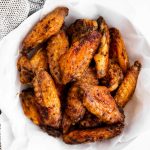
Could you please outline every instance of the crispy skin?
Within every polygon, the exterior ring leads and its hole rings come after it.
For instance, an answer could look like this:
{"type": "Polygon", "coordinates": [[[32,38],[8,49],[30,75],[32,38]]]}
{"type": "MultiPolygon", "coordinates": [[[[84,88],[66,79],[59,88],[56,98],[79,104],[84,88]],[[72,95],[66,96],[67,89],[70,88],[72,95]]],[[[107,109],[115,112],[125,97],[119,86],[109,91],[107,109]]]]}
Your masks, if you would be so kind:
{"type": "Polygon", "coordinates": [[[105,21],[102,17],[99,17],[97,21],[98,21],[99,29],[99,31],[101,34],[102,35],[100,39],[100,45],[98,51],[98,52],[94,57],[94,58],[96,65],[97,75],[99,79],[105,77],[107,73],[109,64],[109,45],[110,39],[109,30],[107,25],[105,21]]]}
{"type": "Polygon", "coordinates": [[[25,56],[21,56],[18,60],[17,65],[18,70],[20,73],[20,82],[23,84],[27,84],[31,82],[33,78],[34,75],[32,71],[32,67],[29,59],[25,56]]]}
{"type": "Polygon", "coordinates": [[[136,87],[136,85],[137,81],[141,66],[140,62],[136,61],[135,61],[134,65],[128,70],[126,75],[118,90],[117,91],[117,92],[114,98],[116,102],[119,105],[117,106],[124,107],[129,100],[130,98],[133,94],[136,87]]]}
{"type": "Polygon", "coordinates": [[[47,40],[50,37],[58,32],[62,26],[64,22],[65,16],[69,15],[68,14],[68,8],[64,7],[58,7],[51,12],[35,25],[31,31],[28,34],[23,41],[22,45],[23,47],[22,53],[26,53],[33,49],[38,47],[39,45],[40,44],[47,40]]]}
{"type": "Polygon", "coordinates": [[[92,85],[98,85],[98,81],[96,73],[95,68],[93,68],[89,67],[83,74],[81,78],[78,80],[77,81],[76,83],[75,81],[75,85],[79,85],[78,86],[82,84],[86,84],[84,83],[92,85]]]}
{"type": "Polygon", "coordinates": [[[55,80],[55,82],[60,84],[61,82],[61,78],[59,66],[58,61],[61,55],[63,55],[67,50],[69,46],[68,38],[67,37],[64,31],[62,29],[61,31],[56,34],[57,35],[52,36],[48,42],[47,51],[49,66],[51,74],[55,80]]]}
{"type": "Polygon", "coordinates": [[[84,85],[86,86],[82,86],[82,88],[84,91],[83,104],[87,109],[90,112],[99,118],[101,121],[106,123],[109,124],[120,122],[122,122],[124,119],[124,115],[121,113],[120,112],[113,98],[110,94],[109,90],[104,86],[96,86],[84,85]]]}
{"type": "Polygon", "coordinates": [[[45,50],[41,48],[42,49],[40,49],[34,54],[30,60],[30,61],[32,68],[33,73],[34,72],[38,71],[42,69],[44,70],[48,70],[48,65],[47,54],[45,50]]]}
{"type": "Polygon", "coordinates": [[[71,37],[72,43],[73,43],[79,40],[84,36],[89,33],[89,32],[94,31],[98,29],[98,25],[96,21],[95,20],[85,19],[78,19],[72,24],[71,24],[67,30],[68,35],[71,37]]]}
{"type": "Polygon", "coordinates": [[[124,125],[122,124],[115,124],[117,125],[113,125],[109,126],[111,125],[105,127],[90,129],[80,130],[76,130],[72,131],[69,133],[64,135],[63,137],[63,141],[68,144],[78,144],[91,142],[100,141],[112,138],[118,135],[122,132],[124,125]]]}
{"type": "Polygon", "coordinates": [[[118,29],[114,28],[110,28],[109,32],[110,30],[110,58],[114,59],[118,62],[124,73],[126,73],[127,70],[129,66],[129,60],[125,46],[123,39],[121,35],[121,34],[118,29]]]}
{"type": "Polygon", "coordinates": [[[35,78],[33,80],[33,84],[36,98],[37,98],[38,107],[40,114],[42,117],[43,121],[45,125],[48,125],[55,128],[59,128],[60,124],[61,116],[61,108],[60,101],[55,85],[51,76],[45,71],[41,70],[42,71],[37,72],[35,78]]]}
{"type": "Polygon", "coordinates": [[[64,119],[63,124],[64,130],[63,128],[63,133],[66,133],[70,127],[72,125],[73,125],[78,122],[82,119],[85,113],[85,109],[81,101],[82,96],[81,96],[80,92],[80,88],[77,86],[72,86],[68,93],[67,101],[67,105],[65,111],[65,115],[63,119],[64,119]]]}
{"type": "Polygon", "coordinates": [[[71,81],[71,80],[80,78],[85,70],[87,69],[93,56],[94,55],[99,44],[99,42],[100,34],[96,31],[94,31],[85,36],[77,42],[73,43],[69,50],[63,55],[61,57],[59,61],[60,69],[62,77],[62,83],[65,84],[71,81]]]}
{"type": "Polygon", "coordinates": [[[40,128],[48,134],[53,136],[56,137],[60,137],[61,136],[61,132],[60,131],[49,126],[44,125],[40,125],[40,128]]]}
{"type": "Polygon", "coordinates": [[[84,116],[84,117],[79,123],[80,127],[83,128],[91,128],[100,126],[102,122],[101,121],[101,120],[92,114],[87,111],[84,116]]]}
{"type": "Polygon", "coordinates": [[[22,105],[24,113],[27,117],[33,121],[33,123],[37,124],[38,126],[40,123],[40,117],[38,113],[38,111],[35,105],[35,99],[36,99],[34,95],[34,93],[32,89],[26,89],[28,90],[23,90],[20,95],[22,105]]]}

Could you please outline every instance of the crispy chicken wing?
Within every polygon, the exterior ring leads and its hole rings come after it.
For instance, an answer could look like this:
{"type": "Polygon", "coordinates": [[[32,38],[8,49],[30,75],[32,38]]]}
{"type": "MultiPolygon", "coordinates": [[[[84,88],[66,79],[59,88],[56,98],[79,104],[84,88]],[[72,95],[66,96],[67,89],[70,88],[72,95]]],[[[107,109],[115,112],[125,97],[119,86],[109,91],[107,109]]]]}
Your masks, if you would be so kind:
{"type": "Polygon", "coordinates": [[[99,42],[100,34],[96,31],[94,31],[85,36],[77,42],[73,43],[69,50],[63,55],[61,57],[59,61],[60,69],[62,77],[62,81],[64,85],[65,84],[74,79],[77,79],[81,77],[84,72],[88,67],[93,56],[94,55],[99,44],[99,42]]]}
{"type": "Polygon", "coordinates": [[[49,66],[51,74],[55,80],[55,82],[59,83],[59,84],[61,83],[61,79],[59,66],[58,61],[61,55],[63,55],[67,50],[69,46],[68,38],[67,37],[64,31],[62,29],[61,31],[56,34],[57,35],[52,36],[48,42],[47,51],[49,66]]]}
{"type": "Polygon", "coordinates": [[[113,98],[110,94],[109,90],[104,86],[96,86],[84,85],[86,86],[82,86],[82,88],[84,92],[83,100],[83,104],[87,109],[90,112],[96,116],[103,122],[110,124],[114,123],[121,122],[124,120],[124,116],[119,110],[113,98]]]}
{"type": "Polygon", "coordinates": [[[117,61],[122,69],[125,74],[127,70],[129,65],[129,60],[125,46],[124,42],[122,38],[121,34],[118,29],[114,28],[110,28],[109,32],[110,30],[110,58],[115,59],[115,61],[117,61]]]}
{"type": "Polygon", "coordinates": [[[110,125],[105,127],[101,127],[92,129],[78,130],[71,131],[70,133],[64,135],[63,137],[63,141],[68,144],[78,144],[90,142],[100,141],[112,138],[120,134],[122,131],[124,127],[124,125],[122,124],[116,124],[114,125],[110,125]]]}
{"type": "Polygon", "coordinates": [[[18,70],[20,73],[20,82],[23,84],[27,84],[31,82],[34,76],[33,72],[32,71],[32,66],[29,59],[25,56],[21,56],[18,60],[17,65],[18,70]]]}
{"type": "Polygon", "coordinates": [[[46,16],[39,22],[37,23],[25,38],[23,41],[23,48],[22,53],[26,53],[35,48],[37,48],[38,45],[44,42],[50,37],[58,32],[62,26],[64,22],[65,16],[69,15],[68,14],[68,8],[64,7],[58,7],[55,9],[46,16]]]}
{"type": "Polygon", "coordinates": [[[35,100],[34,91],[31,89],[26,89],[28,90],[23,90],[20,95],[22,105],[23,109],[24,112],[27,117],[33,121],[33,123],[37,124],[38,126],[40,123],[40,117],[38,113],[38,111],[35,105],[35,100]]]}
{"type": "Polygon", "coordinates": [[[44,124],[48,125],[55,128],[59,128],[61,119],[61,110],[60,100],[54,83],[53,80],[49,74],[45,71],[42,70],[38,72],[37,71],[36,75],[33,80],[33,84],[36,98],[37,99],[38,107],[39,110],[43,120],[44,124]]]}
{"type": "Polygon", "coordinates": [[[98,48],[98,52],[94,57],[94,58],[96,65],[97,75],[99,79],[105,77],[107,73],[109,64],[109,43],[110,39],[108,26],[107,25],[105,21],[102,17],[99,17],[97,21],[98,21],[99,29],[98,29],[102,36],[101,35],[99,50],[98,48]]]}
{"type": "Polygon", "coordinates": [[[85,19],[78,19],[72,24],[71,24],[67,30],[68,35],[71,37],[72,43],[73,43],[79,40],[84,36],[90,32],[93,31],[97,30],[98,26],[97,22],[95,20],[85,19]]]}
{"type": "Polygon", "coordinates": [[[129,100],[130,98],[133,94],[136,87],[136,85],[137,81],[141,66],[140,62],[136,61],[135,61],[134,65],[128,70],[126,75],[118,90],[117,91],[117,92],[114,98],[116,102],[119,105],[117,106],[124,107],[129,100]]]}

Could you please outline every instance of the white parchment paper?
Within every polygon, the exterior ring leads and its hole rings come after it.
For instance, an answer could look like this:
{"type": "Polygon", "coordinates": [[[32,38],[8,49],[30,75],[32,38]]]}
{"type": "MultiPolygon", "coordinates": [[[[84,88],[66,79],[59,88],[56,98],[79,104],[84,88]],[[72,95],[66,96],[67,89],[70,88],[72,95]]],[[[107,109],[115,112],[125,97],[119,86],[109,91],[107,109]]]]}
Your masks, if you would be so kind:
{"type": "MultiPolygon", "coordinates": [[[[121,143],[119,150],[126,146],[128,141],[149,130],[150,122],[150,91],[149,93],[150,85],[150,48],[143,36],[133,24],[130,20],[114,11],[100,5],[100,1],[96,0],[47,0],[45,5],[43,9],[39,11],[24,21],[20,26],[5,37],[0,43],[0,108],[7,118],[9,122],[12,135],[12,143],[8,147],[8,149],[13,150],[47,150],[51,149],[58,150],[77,150],[75,149],[96,150],[100,149],[103,150],[116,150],[121,143]],[[139,76],[137,86],[134,94],[130,102],[126,106],[124,110],[126,115],[125,124],[125,129],[121,135],[113,139],[101,142],[77,145],[67,145],[60,139],[49,136],[43,132],[29,120],[24,115],[21,107],[18,93],[19,93],[21,87],[16,67],[16,61],[17,61],[22,40],[36,22],[45,15],[52,10],[58,6],[67,6],[69,9],[69,14],[66,20],[66,25],[68,25],[77,19],[82,18],[87,18],[96,19],[99,15],[103,16],[110,27],[114,26],[118,28],[122,33],[129,56],[131,64],[135,60],[139,60],[142,64],[142,69],[139,76]]],[[[2,128],[2,139],[4,134],[3,130],[3,125],[2,128]]],[[[3,140],[2,143],[3,146],[3,140]]]]}

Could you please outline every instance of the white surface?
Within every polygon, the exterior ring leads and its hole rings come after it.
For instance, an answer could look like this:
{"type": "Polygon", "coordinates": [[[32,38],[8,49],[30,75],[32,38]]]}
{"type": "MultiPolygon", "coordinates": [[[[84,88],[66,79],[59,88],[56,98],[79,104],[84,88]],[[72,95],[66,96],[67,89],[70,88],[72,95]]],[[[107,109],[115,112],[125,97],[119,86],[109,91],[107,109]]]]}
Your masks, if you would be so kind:
{"type": "MultiPolygon", "coordinates": [[[[48,150],[49,148],[56,149],[63,149],[63,147],[68,148],[75,149],[78,147],[89,149],[94,149],[95,145],[99,150],[102,146],[106,148],[112,144],[114,146],[114,139],[108,142],[104,142],[99,144],[89,144],[81,146],[68,146],[64,144],[58,140],[54,138],[49,136],[42,132],[36,127],[23,115],[18,98],[18,95],[14,94],[14,91],[19,91],[20,87],[15,87],[16,83],[18,84],[15,67],[16,63],[14,61],[18,56],[17,50],[20,45],[20,41],[24,36],[27,31],[36,22],[40,16],[40,13],[39,13],[32,16],[32,22],[30,17],[18,28],[1,41],[0,45],[0,49],[5,49],[5,51],[0,51],[0,58],[3,63],[4,64],[0,64],[1,70],[0,75],[3,75],[0,79],[0,82],[3,86],[0,92],[0,105],[7,118],[5,119],[5,123],[9,121],[11,128],[12,132],[10,132],[11,138],[13,139],[13,143],[5,148],[12,147],[9,149],[16,150],[42,150],[40,149],[48,150]],[[6,79],[3,78],[4,74],[6,79]]],[[[130,56],[131,60],[137,58],[141,60],[145,69],[142,69],[139,79],[138,83],[138,87],[142,86],[142,90],[139,88],[137,88],[135,93],[134,100],[130,102],[127,106],[125,111],[127,114],[127,121],[130,125],[126,125],[125,132],[123,139],[119,139],[122,141],[126,141],[130,138],[137,135],[141,130],[144,135],[133,140],[128,144],[120,144],[124,145],[126,150],[143,148],[144,150],[148,150],[150,145],[146,140],[150,135],[143,133],[143,128],[146,133],[148,131],[150,123],[150,114],[149,109],[150,103],[149,99],[148,99],[150,95],[149,90],[150,84],[149,78],[150,58],[150,51],[148,47],[143,39],[140,33],[137,37],[133,36],[138,32],[133,30],[129,23],[116,16],[110,16],[114,13],[106,14],[102,10],[98,10],[106,19],[110,25],[114,25],[118,27],[121,31],[125,39],[130,56]],[[135,117],[131,119],[131,113],[135,117]],[[134,42],[131,42],[131,39],[134,40],[134,42]],[[116,21],[115,18],[119,18],[116,21]]],[[[99,0],[98,3],[113,9],[121,13],[134,21],[135,25],[141,28],[145,36],[150,40],[145,24],[148,26],[144,21],[145,16],[141,19],[136,15],[139,14],[142,16],[142,12],[146,12],[146,7],[142,11],[142,7],[140,9],[136,7],[132,4],[137,4],[137,6],[143,6],[137,0],[136,3],[132,1],[124,3],[117,0],[111,1],[103,1],[99,0]],[[136,13],[139,9],[140,13],[136,13]]],[[[82,10],[82,14],[77,15],[82,16],[92,17],[97,13],[87,1],[82,0],[84,7],[82,10]]],[[[47,0],[46,4],[45,13],[55,6],[56,0],[53,3],[52,0],[47,0]]],[[[72,0],[72,9],[76,12],[77,3],[78,0],[72,0]]],[[[71,9],[69,15],[73,14],[71,9]]],[[[9,134],[2,132],[2,134],[9,135],[9,134]]],[[[114,150],[118,147],[120,149],[119,144],[114,150]]],[[[80,8],[77,9],[80,11],[80,8]]],[[[4,116],[2,119],[4,120],[4,116]]],[[[7,144],[10,142],[6,142],[7,144]]]]}

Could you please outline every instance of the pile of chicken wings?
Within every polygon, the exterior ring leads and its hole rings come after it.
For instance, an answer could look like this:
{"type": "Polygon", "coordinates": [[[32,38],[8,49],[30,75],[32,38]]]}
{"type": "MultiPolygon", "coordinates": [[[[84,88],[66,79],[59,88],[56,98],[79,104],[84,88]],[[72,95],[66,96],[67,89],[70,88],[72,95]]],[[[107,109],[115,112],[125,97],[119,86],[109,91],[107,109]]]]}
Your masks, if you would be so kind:
{"type": "Polygon", "coordinates": [[[29,118],[44,131],[53,136],[57,137],[61,136],[64,142],[68,144],[77,144],[89,142],[99,141],[112,138],[120,134],[123,130],[125,117],[123,109],[128,101],[129,101],[134,92],[141,66],[140,61],[135,61],[133,65],[130,66],[128,56],[123,39],[119,30],[115,28],[109,28],[104,19],[100,16],[97,20],[83,19],[78,19],[67,28],[64,21],[69,12],[68,8],[64,7],[58,7],[51,12],[35,25],[23,40],[21,54],[16,65],[20,75],[20,81],[26,88],[20,93],[20,97],[24,113],[29,118]]]}

